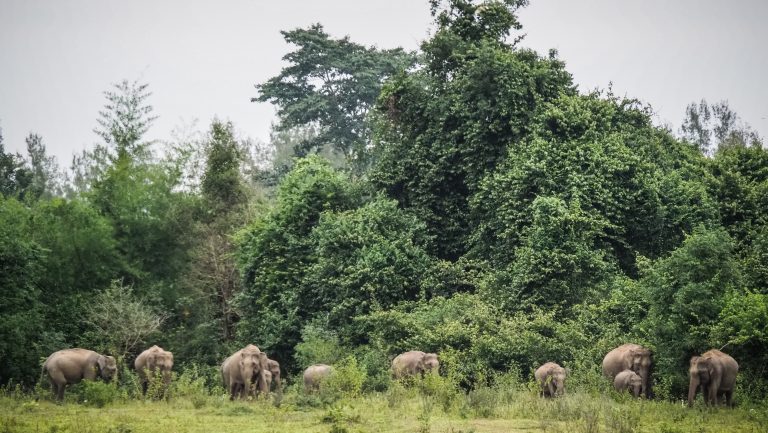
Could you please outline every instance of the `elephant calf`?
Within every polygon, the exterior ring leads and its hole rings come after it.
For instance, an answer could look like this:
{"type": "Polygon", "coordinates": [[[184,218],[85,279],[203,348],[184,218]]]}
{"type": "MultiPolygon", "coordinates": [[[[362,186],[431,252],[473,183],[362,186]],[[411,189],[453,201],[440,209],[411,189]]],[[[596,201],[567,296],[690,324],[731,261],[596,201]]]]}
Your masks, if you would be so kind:
{"type": "Polygon", "coordinates": [[[401,354],[394,358],[392,362],[392,372],[395,379],[413,376],[422,376],[426,373],[435,372],[439,372],[439,365],[438,355],[434,353],[427,353],[420,351],[410,351],[401,354]]]}
{"type": "Polygon", "coordinates": [[[324,380],[331,375],[333,371],[333,367],[325,364],[314,364],[305,369],[303,376],[305,391],[310,392],[319,389],[320,385],[324,380]]]}
{"type": "Polygon", "coordinates": [[[78,348],[57,351],[50,355],[43,364],[43,372],[47,374],[54,394],[59,401],[63,400],[66,384],[76,384],[83,380],[94,380],[99,377],[108,382],[115,376],[117,369],[115,358],[111,356],[106,356],[90,350],[78,348]]]}
{"type": "Polygon", "coordinates": [[[650,350],[639,345],[630,343],[619,346],[612,350],[604,357],[602,365],[602,371],[604,376],[612,380],[620,373],[625,370],[631,370],[637,373],[642,379],[641,394],[645,397],[650,396],[650,371],[652,364],[652,354],[650,350]]]}
{"type": "Polygon", "coordinates": [[[692,406],[699,386],[704,397],[705,404],[710,405],[717,405],[719,395],[724,395],[728,406],[732,406],[732,398],[737,374],[739,367],[738,363],[730,356],[718,350],[714,349],[699,356],[695,356],[691,358],[689,372],[690,379],[688,399],[688,405],[692,406]]]}
{"type": "Polygon", "coordinates": [[[277,361],[268,358],[268,370],[271,374],[272,379],[275,385],[275,392],[279,393],[282,392],[281,380],[280,365],[277,361]]]}
{"type": "Polygon", "coordinates": [[[536,382],[541,386],[541,397],[553,397],[565,395],[565,388],[566,370],[559,365],[553,362],[548,362],[539,367],[535,372],[534,375],[536,382]]]}
{"type": "Polygon", "coordinates": [[[173,365],[173,353],[165,350],[155,345],[144,351],[138,356],[134,362],[134,366],[141,383],[143,393],[146,394],[150,377],[154,377],[158,373],[162,375],[163,382],[166,388],[170,384],[171,378],[171,372],[173,365]]]}
{"type": "Polygon", "coordinates": [[[634,397],[638,397],[641,395],[642,385],[642,378],[638,374],[631,370],[628,369],[618,373],[614,379],[614,388],[620,392],[630,391],[634,397]]]}

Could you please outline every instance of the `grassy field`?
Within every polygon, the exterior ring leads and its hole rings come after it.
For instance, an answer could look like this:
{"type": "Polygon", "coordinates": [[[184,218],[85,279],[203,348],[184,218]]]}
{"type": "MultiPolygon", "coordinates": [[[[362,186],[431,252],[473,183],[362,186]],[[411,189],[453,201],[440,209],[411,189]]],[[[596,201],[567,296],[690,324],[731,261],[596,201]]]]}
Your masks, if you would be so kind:
{"type": "Polygon", "coordinates": [[[733,409],[708,409],[700,406],[690,409],[679,403],[633,400],[621,397],[575,393],[553,401],[544,401],[531,392],[503,393],[489,391],[448,397],[439,395],[425,396],[411,390],[399,389],[385,393],[342,399],[332,404],[316,407],[298,393],[288,393],[278,407],[274,401],[230,402],[225,396],[183,397],[166,401],[118,400],[99,408],[86,404],[70,402],[59,404],[46,400],[36,401],[27,395],[6,395],[0,398],[0,433],[20,432],[125,433],[166,432],[210,433],[225,432],[418,432],[443,432],[447,433],[474,432],[556,432],[580,433],[613,432],[625,433],[638,432],[709,432],[768,432],[768,412],[765,407],[744,405],[733,409]]]}

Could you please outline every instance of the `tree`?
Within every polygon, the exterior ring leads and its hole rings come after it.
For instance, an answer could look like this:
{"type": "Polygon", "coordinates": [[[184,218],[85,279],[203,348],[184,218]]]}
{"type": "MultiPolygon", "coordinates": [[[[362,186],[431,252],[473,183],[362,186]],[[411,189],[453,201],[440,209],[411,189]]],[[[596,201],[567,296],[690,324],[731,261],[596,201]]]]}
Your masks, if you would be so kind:
{"type": "Polygon", "coordinates": [[[166,316],[154,311],[134,295],[131,288],[123,285],[118,281],[113,281],[110,286],[94,298],[93,302],[86,308],[86,321],[92,328],[90,336],[91,343],[96,347],[122,359],[131,352],[150,335],[159,330],[166,316]]]}
{"type": "Polygon", "coordinates": [[[400,49],[380,50],[351,42],[348,37],[333,40],[318,23],[307,28],[281,32],[287,42],[299,47],[282,58],[290,64],[280,74],[256,86],[260,94],[251,101],[270,102],[277,106],[280,122],[277,127],[277,131],[286,131],[299,127],[316,127],[316,134],[305,136],[296,146],[298,156],[318,151],[329,145],[335,150],[343,154],[351,165],[361,168],[366,166],[371,131],[366,117],[379,94],[383,80],[411,66],[414,60],[413,55],[400,49]]]}
{"type": "Polygon", "coordinates": [[[456,260],[467,252],[469,233],[473,224],[470,217],[469,200],[477,192],[480,181],[502,161],[508,151],[528,135],[534,117],[541,106],[561,96],[575,94],[570,75],[554,54],[544,58],[531,51],[514,49],[504,40],[516,20],[514,12],[516,2],[490,2],[486,10],[468,1],[449,1],[445,9],[437,15],[438,29],[434,37],[422,46],[427,63],[425,67],[397,75],[385,85],[377,104],[375,133],[377,154],[371,177],[374,184],[426,222],[428,232],[435,240],[429,251],[447,260],[456,260]]]}
{"type": "Polygon", "coordinates": [[[742,277],[734,250],[734,242],[723,228],[706,229],[699,227],[685,239],[684,243],[667,257],[659,259],[646,269],[640,284],[649,303],[648,317],[640,325],[655,347],[654,356],[658,373],[666,379],[669,393],[674,396],[684,393],[687,383],[685,368],[690,357],[710,349],[710,336],[714,327],[718,322],[727,298],[742,287],[742,277]]]}
{"type": "Polygon", "coordinates": [[[355,329],[354,318],[374,311],[387,310],[402,302],[427,298],[421,282],[429,273],[434,261],[425,251],[426,240],[424,232],[424,224],[413,216],[398,208],[394,200],[378,198],[356,209],[340,212],[325,212],[311,234],[314,241],[316,261],[305,275],[297,300],[301,311],[305,313],[308,320],[320,317],[327,317],[328,326],[346,340],[358,343],[363,336],[359,329],[355,329]]]}
{"type": "Polygon", "coordinates": [[[30,188],[30,194],[34,199],[45,198],[61,195],[62,192],[59,183],[59,174],[58,165],[54,156],[48,156],[41,135],[30,133],[26,139],[27,151],[29,158],[32,178],[30,188]]]}
{"type": "Polygon", "coordinates": [[[110,156],[113,162],[120,159],[129,158],[143,161],[150,157],[151,153],[148,142],[142,141],[144,135],[149,129],[156,117],[151,115],[153,107],[145,102],[152,95],[148,90],[148,84],[136,81],[130,82],[125,79],[119,83],[113,84],[113,90],[104,91],[104,95],[107,100],[103,110],[99,112],[98,127],[94,129],[95,133],[100,136],[109,147],[111,152],[110,156]]]}
{"type": "Polygon", "coordinates": [[[6,153],[4,147],[2,132],[0,128],[0,193],[5,197],[16,197],[23,198],[24,192],[32,182],[32,174],[26,166],[22,157],[18,154],[6,153]]]}
{"type": "Polygon", "coordinates": [[[243,281],[243,289],[236,299],[235,304],[241,319],[237,326],[238,338],[243,341],[259,341],[261,347],[283,360],[291,359],[293,348],[300,340],[300,331],[311,314],[303,308],[310,299],[300,299],[303,280],[317,259],[316,241],[311,235],[312,231],[319,223],[324,212],[336,212],[356,208],[360,202],[360,193],[357,188],[346,176],[332,168],[329,163],[314,155],[297,161],[293,169],[286,176],[278,188],[276,200],[273,208],[250,224],[239,233],[237,258],[243,281]]]}
{"type": "Polygon", "coordinates": [[[0,317],[0,336],[0,384],[6,384],[12,381],[31,384],[39,375],[39,358],[48,348],[44,344],[46,329],[42,326],[45,322],[40,306],[41,285],[39,276],[44,268],[44,250],[27,236],[25,224],[30,212],[15,199],[0,197],[0,317]]]}
{"type": "Polygon", "coordinates": [[[233,211],[246,202],[246,194],[241,175],[240,168],[243,158],[240,147],[234,137],[233,127],[232,123],[223,123],[214,119],[209,134],[209,141],[206,148],[206,165],[201,184],[201,192],[206,201],[207,210],[214,219],[221,214],[233,211]]]}
{"type": "Polygon", "coordinates": [[[710,104],[703,98],[699,103],[691,103],[686,108],[686,113],[680,131],[683,138],[698,146],[701,152],[710,156],[717,150],[724,146],[740,145],[745,146],[760,146],[762,141],[757,132],[748,125],[742,122],[737,113],[730,108],[727,101],[710,104]]]}

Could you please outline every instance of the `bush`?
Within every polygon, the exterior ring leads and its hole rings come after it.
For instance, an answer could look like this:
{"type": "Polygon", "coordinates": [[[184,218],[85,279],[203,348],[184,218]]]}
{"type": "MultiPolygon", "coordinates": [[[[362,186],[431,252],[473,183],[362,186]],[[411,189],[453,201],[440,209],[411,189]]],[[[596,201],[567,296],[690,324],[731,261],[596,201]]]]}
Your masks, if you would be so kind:
{"type": "Polygon", "coordinates": [[[115,384],[100,382],[102,381],[83,381],[80,394],[81,402],[87,405],[101,408],[117,400],[120,396],[120,392],[115,384]]]}

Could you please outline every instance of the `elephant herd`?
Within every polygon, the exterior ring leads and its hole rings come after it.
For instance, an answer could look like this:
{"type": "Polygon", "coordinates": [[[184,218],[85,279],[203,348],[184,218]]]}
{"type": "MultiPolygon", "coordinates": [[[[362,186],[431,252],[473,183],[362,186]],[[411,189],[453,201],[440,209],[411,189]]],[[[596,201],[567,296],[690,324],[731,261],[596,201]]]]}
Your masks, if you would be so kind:
{"type": "MultiPolygon", "coordinates": [[[[270,394],[273,385],[278,393],[281,389],[280,363],[271,359],[255,345],[250,344],[228,357],[220,367],[223,383],[231,399],[270,394]]],[[[117,367],[115,358],[89,350],[77,348],[58,351],[50,355],[43,364],[43,372],[47,374],[54,394],[58,400],[63,399],[65,385],[100,378],[109,381],[116,375],[117,367]]],[[[714,349],[690,359],[688,405],[692,405],[698,390],[702,392],[706,404],[716,405],[720,396],[724,397],[727,405],[731,406],[738,365],[732,357],[718,350],[714,349]]],[[[611,350],[603,359],[602,372],[605,377],[612,380],[615,390],[622,392],[629,392],[636,397],[648,397],[650,390],[650,372],[652,365],[652,354],[650,350],[639,345],[628,343],[611,350]]],[[[149,378],[159,374],[165,387],[170,383],[173,364],[173,354],[155,345],[141,353],[135,360],[134,364],[144,393],[148,390],[149,378]]],[[[418,351],[410,351],[398,355],[392,360],[391,367],[392,376],[396,379],[439,372],[440,365],[437,354],[418,351]]],[[[541,390],[541,397],[557,397],[565,394],[565,382],[568,371],[554,362],[547,362],[534,371],[534,377],[541,390]]],[[[333,367],[325,364],[314,364],[303,371],[304,388],[309,392],[317,390],[321,382],[333,374],[333,367]]]]}
{"type": "MultiPolygon", "coordinates": [[[[692,406],[698,391],[703,393],[705,405],[716,405],[720,396],[724,397],[727,405],[732,406],[732,398],[739,366],[732,357],[716,349],[713,349],[690,359],[688,405],[692,406]]],[[[650,372],[652,365],[652,355],[650,350],[639,345],[628,343],[611,350],[604,358],[602,364],[602,372],[605,377],[613,380],[614,388],[620,392],[629,392],[635,397],[648,397],[650,392],[650,372]]],[[[567,371],[555,363],[549,362],[536,369],[534,376],[541,389],[541,395],[546,398],[564,394],[565,388],[564,383],[567,371]]]]}

